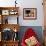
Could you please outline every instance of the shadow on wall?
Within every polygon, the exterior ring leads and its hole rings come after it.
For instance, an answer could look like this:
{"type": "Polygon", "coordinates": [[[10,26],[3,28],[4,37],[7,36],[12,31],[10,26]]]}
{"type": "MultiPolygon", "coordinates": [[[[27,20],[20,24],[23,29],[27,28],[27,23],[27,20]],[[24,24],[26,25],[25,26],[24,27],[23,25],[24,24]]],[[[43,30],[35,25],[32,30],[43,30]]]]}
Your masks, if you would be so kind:
{"type": "Polygon", "coordinates": [[[43,43],[43,31],[41,26],[21,26],[20,29],[19,33],[19,37],[20,43],[22,39],[25,32],[28,28],[32,28],[36,33],[40,42],[43,43]]]}

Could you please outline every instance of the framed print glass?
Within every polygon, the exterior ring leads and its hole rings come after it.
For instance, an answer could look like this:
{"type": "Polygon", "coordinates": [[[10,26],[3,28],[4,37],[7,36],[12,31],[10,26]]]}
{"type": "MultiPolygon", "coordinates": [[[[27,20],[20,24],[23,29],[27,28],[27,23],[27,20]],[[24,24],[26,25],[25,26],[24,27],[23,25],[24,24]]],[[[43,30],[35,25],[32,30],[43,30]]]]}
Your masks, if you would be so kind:
{"type": "Polygon", "coordinates": [[[9,28],[4,28],[2,32],[2,40],[5,41],[12,40],[12,30],[9,28]]]}
{"type": "Polygon", "coordinates": [[[2,24],[8,24],[8,16],[3,15],[2,22],[2,24]]]}
{"type": "Polygon", "coordinates": [[[9,10],[2,10],[2,15],[9,15],[9,10]]]}
{"type": "Polygon", "coordinates": [[[17,11],[13,9],[14,10],[10,10],[9,13],[11,15],[16,15],[18,12],[17,11]]]}
{"type": "Polygon", "coordinates": [[[28,20],[35,20],[37,17],[37,8],[24,8],[23,11],[23,19],[28,20]]]}
{"type": "Polygon", "coordinates": [[[18,21],[17,16],[10,16],[8,19],[8,24],[18,24],[18,21]]]}

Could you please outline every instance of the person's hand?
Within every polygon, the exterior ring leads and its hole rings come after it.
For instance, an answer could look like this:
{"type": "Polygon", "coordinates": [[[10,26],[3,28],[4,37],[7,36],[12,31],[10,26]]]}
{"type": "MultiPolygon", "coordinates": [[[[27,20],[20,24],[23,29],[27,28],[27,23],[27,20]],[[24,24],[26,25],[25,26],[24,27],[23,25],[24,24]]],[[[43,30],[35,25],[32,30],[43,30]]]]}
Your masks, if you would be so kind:
{"type": "Polygon", "coordinates": [[[38,41],[37,40],[34,36],[31,37],[25,40],[25,42],[27,45],[28,46],[32,46],[36,45],[38,41]]]}

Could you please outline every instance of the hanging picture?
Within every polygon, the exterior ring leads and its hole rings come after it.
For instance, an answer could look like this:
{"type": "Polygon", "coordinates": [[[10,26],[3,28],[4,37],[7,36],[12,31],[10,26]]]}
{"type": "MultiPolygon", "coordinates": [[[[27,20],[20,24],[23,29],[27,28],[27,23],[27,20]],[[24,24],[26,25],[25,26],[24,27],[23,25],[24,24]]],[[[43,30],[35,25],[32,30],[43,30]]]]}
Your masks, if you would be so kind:
{"type": "Polygon", "coordinates": [[[2,15],[9,15],[9,10],[2,10],[2,15]]]}
{"type": "Polygon", "coordinates": [[[23,19],[28,20],[35,20],[37,17],[37,8],[24,8],[23,11],[23,19]]]}

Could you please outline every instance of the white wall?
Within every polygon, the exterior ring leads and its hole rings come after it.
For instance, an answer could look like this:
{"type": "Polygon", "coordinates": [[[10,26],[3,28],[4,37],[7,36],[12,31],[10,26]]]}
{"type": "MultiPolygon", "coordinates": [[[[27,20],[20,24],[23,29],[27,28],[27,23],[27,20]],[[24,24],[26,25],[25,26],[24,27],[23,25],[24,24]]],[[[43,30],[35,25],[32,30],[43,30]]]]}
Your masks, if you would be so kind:
{"type": "MultiPolygon", "coordinates": [[[[19,19],[19,24],[22,26],[43,26],[43,17],[44,19],[43,13],[43,9],[42,2],[44,1],[40,0],[17,0],[17,4],[18,2],[17,6],[19,6],[19,16],[20,14],[19,19]],[[23,17],[23,8],[37,8],[37,19],[35,20],[24,20],[23,17]]],[[[4,7],[11,6],[15,6],[15,5],[14,1],[16,0],[8,0],[10,1],[6,0],[0,0],[0,6],[2,7],[6,6],[4,7]]]]}
{"type": "Polygon", "coordinates": [[[44,15],[43,17],[43,11],[42,0],[23,0],[25,1],[22,0],[18,2],[20,2],[19,6],[20,4],[20,11],[19,9],[20,13],[20,15],[19,22],[20,20],[20,25],[25,26],[43,26],[43,19],[44,15]],[[37,8],[37,19],[35,20],[23,20],[23,8],[37,8]]]}

